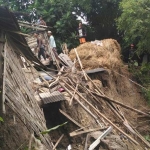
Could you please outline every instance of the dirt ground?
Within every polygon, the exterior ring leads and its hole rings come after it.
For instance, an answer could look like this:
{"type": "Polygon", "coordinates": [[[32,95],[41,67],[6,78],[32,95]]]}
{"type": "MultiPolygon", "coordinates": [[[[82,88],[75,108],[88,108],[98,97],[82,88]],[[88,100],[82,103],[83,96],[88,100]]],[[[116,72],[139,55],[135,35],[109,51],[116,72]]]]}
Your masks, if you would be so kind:
{"type": "Polygon", "coordinates": [[[7,112],[5,116],[3,117],[4,121],[4,123],[0,123],[0,150],[23,150],[27,149],[29,141],[30,135],[30,133],[28,129],[24,124],[17,116],[12,110],[7,107],[6,108],[7,112]]]}

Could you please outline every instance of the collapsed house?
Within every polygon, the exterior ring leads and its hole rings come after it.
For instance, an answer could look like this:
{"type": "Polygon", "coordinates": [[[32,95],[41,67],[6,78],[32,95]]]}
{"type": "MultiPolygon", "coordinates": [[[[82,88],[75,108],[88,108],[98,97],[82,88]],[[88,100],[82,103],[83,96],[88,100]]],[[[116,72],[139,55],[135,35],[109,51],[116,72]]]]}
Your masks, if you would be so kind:
{"type": "Polygon", "coordinates": [[[1,134],[0,139],[0,145],[1,149],[18,149],[24,142],[23,146],[28,145],[27,139],[30,139],[31,135],[35,135],[39,137],[45,148],[52,149],[52,145],[51,140],[49,135],[43,135],[39,133],[47,129],[45,119],[43,113],[34,97],[33,93],[34,93],[25,76],[22,66],[21,55],[27,60],[32,62],[33,64],[43,66],[41,67],[45,68],[33,54],[26,42],[24,35],[21,34],[19,26],[13,14],[6,8],[0,7],[0,74],[1,78],[0,79],[1,86],[0,92],[1,90],[0,97],[0,116],[4,118],[4,123],[1,123],[0,134],[1,134]]]}
{"type": "MultiPolygon", "coordinates": [[[[0,143],[3,143],[3,149],[22,149],[26,146],[31,149],[33,145],[38,149],[46,150],[57,149],[64,150],[68,147],[69,148],[81,150],[105,149],[128,150],[141,150],[146,148],[150,148],[150,143],[142,136],[150,133],[149,126],[149,119],[150,115],[144,99],[140,93],[139,85],[131,79],[126,66],[122,63],[120,53],[121,49],[116,40],[110,39],[85,43],[74,49],[69,53],[69,57],[63,54],[59,55],[62,67],[60,70],[58,67],[58,74],[52,74],[52,72],[45,71],[47,68],[39,61],[31,50],[36,41],[30,37],[25,38],[20,32],[18,24],[12,13],[5,8],[1,8],[0,11],[2,16],[0,19],[1,42],[0,53],[1,68],[0,79],[2,84],[0,96],[1,108],[1,114],[4,113],[4,123],[1,123],[2,128],[0,130],[1,136],[0,143]],[[51,129],[55,126],[55,129],[48,134],[42,134],[40,133],[47,130],[47,128],[51,129]],[[33,66],[40,68],[43,71],[39,76],[39,72],[33,66]],[[26,64],[22,61],[20,56],[23,56],[28,64],[26,64]],[[60,124],[60,128],[56,128],[60,124]]],[[[46,31],[44,28],[42,35],[45,36],[46,31]]]]}

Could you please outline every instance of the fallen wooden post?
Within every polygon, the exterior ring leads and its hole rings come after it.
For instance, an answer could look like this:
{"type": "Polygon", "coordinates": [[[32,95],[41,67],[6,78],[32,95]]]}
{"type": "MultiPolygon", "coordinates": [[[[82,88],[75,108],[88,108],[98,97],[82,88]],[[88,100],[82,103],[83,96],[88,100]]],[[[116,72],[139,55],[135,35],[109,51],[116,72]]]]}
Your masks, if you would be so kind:
{"type": "Polygon", "coordinates": [[[85,142],[84,150],[87,150],[87,146],[89,138],[89,134],[87,134],[85,142]]]}
{"type": "Polygon", "coordinates": [[[77,84],[72,97],[69,104],[71,107],[73,99],[77,90],[78,86],[78,84],[77,84]]]}
{"type": "Polygon", "coordinates": [[[58,110],[66,117],[70,120],[75,124],[81,128],[83,128],[83,126],[81,125],[76,121],[70,117],[70,116],[60,109],[58,110]]]}
{"type": "MultiPolygon", "coordinates": [[[[99,122],[97,116],[94,115],[90,110],[86,108],[84,104],[79,101],[76,97],[75,95],[74,99],[80,104],[82,108],[92,116],[97,122],[99,125],[99,122]]],[[[72,94],[63,84],[59,82],[59,83],[72,97],[72,94]]],[[[67,84],[67,85],[71,86],[68,84],[67,84]]],[[[65,83],[66,83],[66,82],[65,81],[65,83]]],[[[72,87],[72,89],[73,89],[73,88],[72,87]]]]}
{"type": "MultiPolygon", "coordinates": [[[[134,143],[138,145],[140,144],[136,141],[122,130],[119,128],[113,123],[104,115],[97,109],[87,100],[83,97],[80,93],[76,92],[78,96],[88,104],[99,116],[100,117],[101,117],[109,123],[120,132],[123,134],[134,143]]],[[[65,85],[66,84],[72,91],[73,89],[69,84],[64,81],[65,85]]],[[[65,86],[64,87],[65,89],[65,86]]]]}
{"type": "Polygon", "coordinates": [[[93,94],[98,96],[99,97],[103,98],[105,100],[110,101],[117,104],[118,105],[122,106],[123,107],[131,110],[138,113],[145,115],[150,117],[150,114],[148,114],[146,113],[131,107],[124,104],[120,102],[114,100],[104,95],[99,94],[91,91],[92,94],[93,92],[93,94]]]}
{"type": "Polygon", "coordinates": [[[87,78],[91,81],[94,86],[98,91],[99,92],[103,95],[105,94],[97,87],[97,86],[91,79],[87,74],[87,78]]]}
{"type": "Polygon", "coordinates": [[[83,70],[83,66],[80,59],[76,49],[74,49],[79,63],[82,71],[86,81],[87,79],[88,81],[85,71],[83,70]]]}
{"type": "Polygon", "coordinates": [[[89,124],[88,126],[81,128],[78,129],[73,132],[76,132],[82,130],[90,126],[89,124]]]}
{"type": "Polygon", "coordinates": [[[96,127],[98,128],[90,129],[86,130],[77,132],[75,131],[71,132],[70,135],[71,137],[75,136],[86,133],[93,132],[94,131],[107,129],[109,127],[96,127]]]}
{"type": "Polygon", "coordinates": [[[107,130],[98,137],[98,139],[93,142],[90,146],[88,150],[92,150],[99,144],[101,139],[108,135],[112,130],[113,128],[110,126],[107,130]]]}
{"type": "Polygon", "coordinates": [[[64,135],[63,133],[56,143],[53,148],[53,150],[55,150],[57,146],[63,137],[64,135]]]}

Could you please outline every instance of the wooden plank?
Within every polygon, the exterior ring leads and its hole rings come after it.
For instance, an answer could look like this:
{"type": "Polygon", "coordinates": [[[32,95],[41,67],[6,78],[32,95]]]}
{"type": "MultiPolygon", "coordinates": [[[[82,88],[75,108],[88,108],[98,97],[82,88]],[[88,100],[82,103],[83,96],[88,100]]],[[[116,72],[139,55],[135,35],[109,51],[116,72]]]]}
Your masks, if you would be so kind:
{"type": "Polygon", "coordinates": [[[99,130],[103,130],[109,128],[107,127],[96,127],[98,128],[90,129],[86,130],[77,132],[75,131],[71,132],[70,135],[71,137],[75,136],[86,133],[93,132],[99,130]]]}
{"type": "Polygon", "coordinates": [[[19,23],[20,26],[23,26],[29,28],[36,29],[41,31],[45,31],[46,29],[45,28],[41,28],[36,26],[32,26],[27,24],[19,23]]]}
{"type": "Polygon", "coordinates": [[[81,128],[83,128],[83,126],[81,125],[76,121],[70,117],[70,116],[60,109],[58,110],[66,117],[70,120],[75,124],[81,128]]]}
{"type": "Polygon", "coordinates": [[[89,134],[87,134],[85,142],[84,150],[85,150],[89,149],[87,148],[88,146],[89,134]]]}
{"type": "Polygon", "coordinates": [[[5,91],[6,93],[5,88],[6,74],[6,64],[7,62],[5,58],[6,58],[7,54],[7,48],[5,43],[4,52],[4,65],[3,78],[3,94],[2,92],[3,96],[2,98],[3,100],[3,113],[5,114],[6,113],[5,106],[5,91]]]}
{"type": "MultiPolygon", "coordinates": [[[[76,92],[79,97],[89,105],[92,110],[93,108],[93,112],[94,111],[99,115],[97,116],[101,117],[105,120],[115,128],[129,139],[134,143],[137,145],[138,145],[140,144],[136,141],[122,130],[118,127],[112,122],[103,114],[91,104],[88,100],[83,97],[80,93],[76,92]]],[[[70,92],[63,84],[59,83],[71,96],[72,94],[70,92]]],[[[68,83],[63,80],[60,81],[64,82],[71,90],[73,90],[75,89],[68,84],[68,83]]]]}
{"type": "Polygon", "coordinates": [[[0,116],[3,116],[4,105],[3,96],[3,76],[4,62],[2,54],[3,54],[4,48],[4,44],[5,40],[4,37],[5,35],[3,31],[1,29],[0,31],[0,116]]]}
{"type": "Polygon", "coordinates": [[[78,60],[80,66],[82,71],[86,81],[87,79],[88,81],[87,76],[84,70],[83,71],[83,66],[80,59],[76,49],[74,49],[78,60]]]}
{"type": "Polygon", "coordinates": [[[98,139],[93,142],[90,146],[88,150],[94,150],[95,147],[99,144],[101,139],[108,135],[112,130],[113,128],[111,126],[101,135],[100,135],[98,139]]]}
{"type": "Polygon", "coordinates": [[[56,143],[53,148],[53,150],[55,150],[61,140],[64,136],[64,135],[63,133],[56,143]]]}
{"type": "Polygon", "coordinates": [[[140,114],[142,114],[146,116],[150,116],[150,114],[146,113],[131,107],[120,102],[114,100],[104,95],[101,95],[101,94],[94,92],[90,92],[94,94],[94,95],[98,95],[96,96],[103,98],[105,100],[110,101],[125,108],[128,109],[129,109],[140,114]]]}
{"type": "Polygon", "coordinates": [[[6,59],[7,63],[7,67],[6,89],[7,91],[5,97],[6,95],[7,102],[6,104],[11,108],[24,123],[29,129],[29,130],[33,130],[40,138],[41,140],[48,149],[52,149],[52,147],[50,143],[51,142],[49,137],[47,136],[49,135],[41,135],[39,131],[43,131],[46,130],[46,122],[42,111],[38,105],[33,95],[33,92],[31,88],[28,84],[27,79],[26,81],[25,75],[22,69],[19,61],[20,57],[13,51],[13,47],[11,47],[10,42],[7,49],[8,54],[5,59],[6,59]]]}
{"type": "Polygon", "coordinates": [[[66,64],[70,67],[74,66],[73,65],[73,62],[71,60],[68,56],[68,55],[61,53],[61,55],[60,53],[58,57],[66,64]]]}
{"type": "Polygon", "coordinates": [[[72,102],[76,92],[78,87],[78,84],[77,84],[72,97],[69,103],[70,107],[72,104],[72,102]]]}

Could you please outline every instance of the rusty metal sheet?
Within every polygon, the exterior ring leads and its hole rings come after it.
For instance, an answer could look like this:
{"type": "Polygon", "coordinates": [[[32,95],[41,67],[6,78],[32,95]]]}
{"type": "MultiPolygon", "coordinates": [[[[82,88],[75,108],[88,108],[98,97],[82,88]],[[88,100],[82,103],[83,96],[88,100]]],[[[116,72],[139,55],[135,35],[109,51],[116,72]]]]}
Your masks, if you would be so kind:
{"type": "Polygon", "coordinates": [[[58,91],[54,91],[53,93],[48,92],[42,93],[39,94],[40,97],[43,103],[43,104],[47,104],[60,101],[65,100],[64,96],[63,95],[63,94],[58,91]]]}

